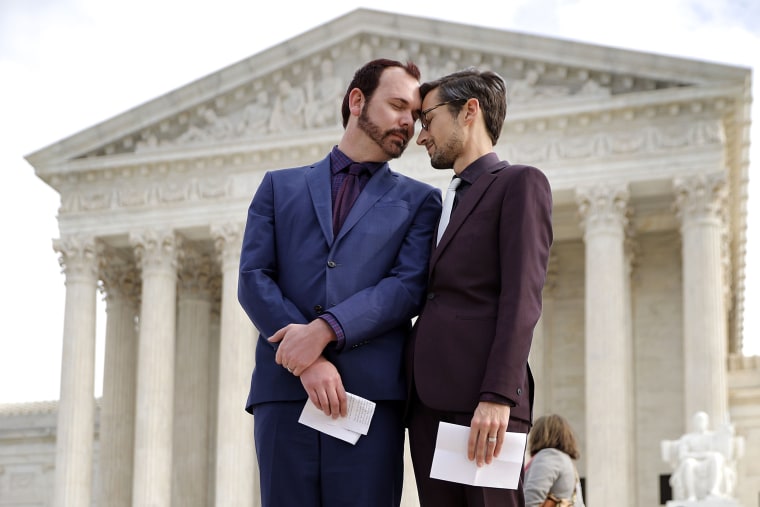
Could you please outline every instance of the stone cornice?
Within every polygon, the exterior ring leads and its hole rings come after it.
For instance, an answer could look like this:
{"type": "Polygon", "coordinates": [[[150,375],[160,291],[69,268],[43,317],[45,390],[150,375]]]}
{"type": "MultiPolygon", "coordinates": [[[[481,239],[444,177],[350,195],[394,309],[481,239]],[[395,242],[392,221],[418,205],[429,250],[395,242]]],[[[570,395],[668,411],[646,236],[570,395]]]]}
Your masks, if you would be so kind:
{"type": "MultiPolygon", "coordinates": [[[[79,186],[104,181],[109,184],[122,177],[143,177],[153,174],[163,177],[171,173],[183,174],[221,168],[243,171],[247,166],[262,167],[278,167],[283,165],[309,163],[322,157],[340,136],[341,128],[325,128],[308,132],[306,137],[274,136],[249,140],[232,138],[205,145],[182,147],[171,147],[153,152],[94,157],[74,160],[56,166],[55,172],[44,177],[49,184],[60,191],[72,186],[79,186]]],[[[505,124],[502,144],[509,143],[510,138],[523,135],[530,136],[533,144],[542,144],[542,137],[553,131],[565,137],[573,132],[604,131],[628,131],[630,123],[653,123],[677,120],[685,115],[698,118],[719,118],[731,113],[734,105],[724,88],[698,90],[686,89],[663,90],[656,93],[639,93],[603,101],[585,100],[575,104],[559,103],[540,108],[527,107],[510,111],[505,124]]],[[[529,149],[529,145],[522,143],[520,149],[529,149]]]]}
{"type": "Polygon", "coordinates": [[[469,65],[489,67],[503,74],[511,89],[516,89],[520,83],[526,84],[530,95],[519,102],[530,102],[536,92],[543,97],[575,95],[603,96],[689,85],[704,86],[710,83],[742,82],[747,69],[637,52],[492,29],[472,30],[470,26],[360,9],[219,71],[28,156],[29,160],[42,176],[50,167],[88,154],[101,155],[135,150],[139,142],[150,146],[155,135],[157,145],[163,140],[186,134],[197,117],[203,120],[198,126],[202,132],[209,113],[216,117],[226,117],[233,111],[241,111],[244,105],[253,103],[259,91],[270,93],[270,105],[274,106],[283,85],[314,82],[317,87],[327,81],[321,65],[326,61],[343,66],[335,75],[345,76],[368,58],[382,55],[417,61],[427,72],[428,78],[469,65]]]}

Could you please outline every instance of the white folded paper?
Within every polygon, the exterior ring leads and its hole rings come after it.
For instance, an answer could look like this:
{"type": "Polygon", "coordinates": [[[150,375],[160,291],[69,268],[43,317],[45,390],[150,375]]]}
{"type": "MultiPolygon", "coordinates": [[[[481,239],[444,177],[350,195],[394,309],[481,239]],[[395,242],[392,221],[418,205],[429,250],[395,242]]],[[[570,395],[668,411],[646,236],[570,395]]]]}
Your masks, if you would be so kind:
{"type": "Polygon", "coordinates": [[[374,412],[376,404],[370,401],[347,392],[347,416],[334,419],[320,410],[308,399],[299,418],[300,423],[327,434],[353,444],[357,442],[360,436],[367,434],[374,412]]]}
{"type": "Polygon", "coordinates": [[[523,433],[506,432],[504,441],[500,454],[489,464],[478,467],[475,461],[470,461],[467,456],[467,445],[470,431],[469,427],[440,422],[430,477],[469,485],[509,489],[514,489],[518,487],[520,474],[522,469],[527,434],[523,433]]]}

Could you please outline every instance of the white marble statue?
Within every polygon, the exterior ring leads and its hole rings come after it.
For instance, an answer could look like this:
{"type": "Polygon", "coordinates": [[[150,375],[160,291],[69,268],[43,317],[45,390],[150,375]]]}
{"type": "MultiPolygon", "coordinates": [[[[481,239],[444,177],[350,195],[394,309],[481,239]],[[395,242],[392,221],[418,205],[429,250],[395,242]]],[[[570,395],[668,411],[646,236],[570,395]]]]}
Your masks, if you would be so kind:
{"type": "Polygon", "coordinates": [[[692,419],[693,428],[691,432],[685,434],[677,440],[661,442],[662,459],[672,465],[673,471],[670,480],[674,501],[681,501],[677,505],[684,505],[684,502],[698,502],[702,505],[725,505],[732,497],[736,480],[736,460],[743,455],[743,438],[735,436],[733,425],[725,424],[714,431],[708,429],[710,417],[704,412],[696,412],[692,419]]]}

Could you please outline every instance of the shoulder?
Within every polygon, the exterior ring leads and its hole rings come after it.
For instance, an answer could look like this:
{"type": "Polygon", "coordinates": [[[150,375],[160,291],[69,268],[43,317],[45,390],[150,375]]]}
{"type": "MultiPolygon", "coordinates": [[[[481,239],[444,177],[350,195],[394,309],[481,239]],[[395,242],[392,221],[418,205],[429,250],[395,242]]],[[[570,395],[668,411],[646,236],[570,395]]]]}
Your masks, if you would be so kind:
{"type": "Polygon", "coordinates": [[[538,452],[533,459],[539,463],[544,463],[548,466],[554,468],[561,468],[566,465],[571,465],[573,460],[565,453],[557,449],[551,448],[546,448],[538,452]]]}
{"type": "Polygon", "coordinates": [[[440,189],[430,184],[388,169],[389,177],[394,181],[394,185],[390,190],[391,194],[411,203],[417,203],[417,205],[421,205],[426,202],[438,201],[440,206],[441,193],[440,189]]]}
{"type": "Polygon", "coordinates": [[[390,176],[396,180],[401,186],[410,188],[416,191],[422,191],[427,192],[439,189],[430,184],[395,171],[388,169],[390,176]]]}
{"type": "Polygon", "coordinates": [[[511,164],[505,161],[504,161],[499,165],[495,174],[497,178],[512,179],[516,179],[526,181],[535,181],[546,182],[548,185],[548,179],[543,171],[533,166],[518,164],[511,164]]]}
{"type": "Polygon", "coordinates": [[[325,161],[321,161],[313,164],[301,166],[274,169],[270,170],[265,173],[267,177],[279,179],[285,179],[303,175],[310,171],[319,169],[324,166],[329,170],[329,161],[325,165],[325,161]]]}

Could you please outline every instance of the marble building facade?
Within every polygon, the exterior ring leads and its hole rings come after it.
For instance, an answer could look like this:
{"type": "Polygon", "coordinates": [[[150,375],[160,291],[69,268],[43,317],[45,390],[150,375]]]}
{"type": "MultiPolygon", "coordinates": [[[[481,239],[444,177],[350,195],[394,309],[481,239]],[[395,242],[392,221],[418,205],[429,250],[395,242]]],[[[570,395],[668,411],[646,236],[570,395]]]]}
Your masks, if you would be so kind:
{"type": "MultiPolygon", "coordinates": [[[[659,506],[659,477],[670,472],[660,457],[659,442],[685,433],[691,414],[702,409],[716,422],[731,421],[747,443],[745,458],[738,464],[738,499],[746,506],[756,504],[760,485],[760,358],[741,357],[751,75],[748,69],[359,9],[27,156],[37,175],[60,193],[59,236],[54,242],[67,281],[60,401],[0,407],[0,506],[258,506],[251,417],[243,412],[257,334],[236,301],[237,263],[247,207],[264,171],[318,161],[340,138],[339,104],[350,76],[364,61],[381,56],[417,61],[426,80],[471,65],[493,69],[504,77],[510,91],[509,111],[497,152],[509,161],[535,165],[545,171],[553,187],[555,236],[542,318],[536,329],[530,361],[537,381],[535,414],[560,412],[571,421],[583,445],[579,471],[585,482],[588,505],[659,506]],[[102,399],[94,399],[96,300],[106,299],[106,345],[102,399]]],[[[392,168],[444,188],[451,173],[432,170],[423,149],[412,145],[392,168]]],[[[412,486],[405,488],[404,505],[416,505],[412,486]]]]}

